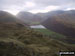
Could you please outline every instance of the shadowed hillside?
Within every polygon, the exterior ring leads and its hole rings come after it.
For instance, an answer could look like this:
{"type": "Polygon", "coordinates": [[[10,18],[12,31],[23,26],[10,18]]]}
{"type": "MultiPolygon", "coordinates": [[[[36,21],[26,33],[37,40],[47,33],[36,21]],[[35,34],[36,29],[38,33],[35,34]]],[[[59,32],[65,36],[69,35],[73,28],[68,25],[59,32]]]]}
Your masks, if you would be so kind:
{"type": "Polygon", "coordinates": [[[67,11],[62,14],[59,14],[58,16],[58,14],[54,16],[49,17],[47,20],[42,23],[45,27],[58,33],[62,34],[66,36],[69,36],[67,37],[73,39],[73,40],[75,44],[75,11],[73,10],[71,11],[67,11]]]}
{"type": "Polygon", "coordinates": [[[49,37],[44,36],[44,35],[38,32],[33,30],[33,29],[28,28],[26,24],[22,23],[23,22],[19,20],[14,16],[6,12],[2,11],[0,13],[0,56],[58,56],[59,51],[70,51],[75,50],[75,46],[74,45],[66,44],[60,41],[52,39],[49,37]]]}

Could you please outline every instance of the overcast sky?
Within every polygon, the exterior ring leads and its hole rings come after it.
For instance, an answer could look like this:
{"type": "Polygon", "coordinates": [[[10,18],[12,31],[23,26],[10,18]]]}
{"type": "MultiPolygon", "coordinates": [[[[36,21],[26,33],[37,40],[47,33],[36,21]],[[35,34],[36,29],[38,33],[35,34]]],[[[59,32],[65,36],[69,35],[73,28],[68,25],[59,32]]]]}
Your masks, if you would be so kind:
{"type": "Polygon", "coordinates": [[[0,0],[0,10],[8,11],[9,12],[15,15],[16,14],[20,11],[26,11],[34,13],[37,13],[42,12],[42,13],[55,10],[66,10],[75,9],[75,0],[0,0]]]}

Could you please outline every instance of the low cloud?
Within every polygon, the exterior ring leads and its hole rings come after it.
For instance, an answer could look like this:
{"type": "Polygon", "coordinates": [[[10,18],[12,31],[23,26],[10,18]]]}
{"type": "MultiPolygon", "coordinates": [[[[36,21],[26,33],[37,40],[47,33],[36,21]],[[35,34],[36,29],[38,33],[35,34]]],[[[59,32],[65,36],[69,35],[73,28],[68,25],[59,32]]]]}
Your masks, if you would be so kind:
{"type": "Polygon", "coordinates": [[[0,10],[4,10],[10,12],[14,14],[16,14],[20,11],[29,11],[34,13],[43,12],[51,11],[56,10],[60,10],[58,9],[62,10],[70,8],[70,9],[75,8],[75,0],[0,0],[0,10]]]}

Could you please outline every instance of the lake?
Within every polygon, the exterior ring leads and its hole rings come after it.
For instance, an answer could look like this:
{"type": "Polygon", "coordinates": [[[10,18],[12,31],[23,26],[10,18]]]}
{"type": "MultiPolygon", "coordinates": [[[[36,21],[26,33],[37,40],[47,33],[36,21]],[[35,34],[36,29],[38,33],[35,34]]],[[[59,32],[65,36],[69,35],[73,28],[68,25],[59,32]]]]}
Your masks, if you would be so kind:
{"type": "Polygon", "coordinates": [[[30,26],[30,28],[40,28],[47,29],[42,25],[34,25],[30,26]]]}

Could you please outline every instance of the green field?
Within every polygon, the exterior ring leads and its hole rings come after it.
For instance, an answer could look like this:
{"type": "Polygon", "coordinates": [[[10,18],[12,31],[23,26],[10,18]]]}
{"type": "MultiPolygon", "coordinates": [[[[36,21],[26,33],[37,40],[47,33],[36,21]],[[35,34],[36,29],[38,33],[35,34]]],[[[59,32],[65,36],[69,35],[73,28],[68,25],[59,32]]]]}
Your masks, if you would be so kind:
{"type": "Polygon", "coordinates": [[[65,36],[64,35],[57,33],[47,29],[43,29],[39,28],[40,29],[35,29],[35,30],[40,32],[44,34],[45,35],[56,38],[63,38],[64,40],[65,36]]]}

